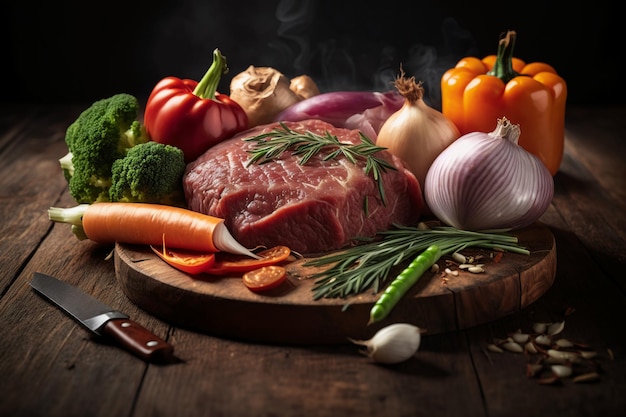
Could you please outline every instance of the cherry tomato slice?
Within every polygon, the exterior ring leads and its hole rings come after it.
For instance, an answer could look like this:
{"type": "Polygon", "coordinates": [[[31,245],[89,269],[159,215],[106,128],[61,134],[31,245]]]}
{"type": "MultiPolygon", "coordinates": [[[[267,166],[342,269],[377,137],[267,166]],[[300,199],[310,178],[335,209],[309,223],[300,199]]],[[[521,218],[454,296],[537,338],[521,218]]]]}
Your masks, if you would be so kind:
{"type": "Polygon", "coordinates": [[[247,288],[253,291],[263,291],[275,288],[284,282],[287,275],[284,267],[276,265],[270,265],[272,266],[267,266],[247,272],[243,276],[243,282],[247,288]]]}
{"type": "Polygon", "coordinates": [[[278,246],[265,250],[255,254],[261,257],[258,259],[254,259],[249,257],[245,257],[241,255],[234,255],[219,253],[216,258],[214,265],[203,271],[209,274],[218,275],[222,275],[232,273],[243,273],[267,266],[275,265],[287,259],[292,252],[287,246],[278,246]]]}
{"type": "Polygon", "coordinates": [[[171,266],[184,272],[195,275],[202,273],[213,266],[216,260],[215,253],[204,253],[188,251],[167,249],[164,247],[162,251],[151,245],[152,250],[163,260],[171,266]]]}

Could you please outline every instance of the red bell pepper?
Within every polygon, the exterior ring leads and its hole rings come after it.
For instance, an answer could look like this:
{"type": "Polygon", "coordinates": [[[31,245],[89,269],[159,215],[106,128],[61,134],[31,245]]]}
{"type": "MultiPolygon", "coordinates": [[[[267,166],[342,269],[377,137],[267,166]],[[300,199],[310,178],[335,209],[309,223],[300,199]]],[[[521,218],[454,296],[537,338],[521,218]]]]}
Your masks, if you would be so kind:
{"type": "Polygon", "coordinates": [[[192,162],[212,146],[248,128],[248,118],[242,107],[228,96],[216,91],[222,74],[228,72],[226,59],[217,48],[213,54],[213,63],[200,82],[174,77],[166,77],[155,86],[147,101],[144,116],[145,128],[153,141],[179,147],[184,152],[186,162],[192,162]]]}

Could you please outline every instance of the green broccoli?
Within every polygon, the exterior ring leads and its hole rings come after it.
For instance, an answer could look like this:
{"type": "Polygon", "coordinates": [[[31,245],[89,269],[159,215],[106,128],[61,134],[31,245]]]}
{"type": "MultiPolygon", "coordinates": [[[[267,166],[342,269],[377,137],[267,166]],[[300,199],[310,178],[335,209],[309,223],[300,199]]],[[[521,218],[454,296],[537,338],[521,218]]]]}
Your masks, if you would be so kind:
{"type": "Polygon", "coordinates": [[[116,160],[124,157],[129,149],[138,144],[147,142],[149,138],[144,126],[137,119],[139,108],[139,102],[135,97],[129,94],[122,93],[95,102],[80,114],[76,120],[68,127],[65,139],[69,153],[59,160],[65,177],[68,181],[70,194],[79,203],[90,203],[109,200],[109,188],[111,184],[111,167],[116,160]]]}
{"type": "Polygon", "coordinates": [[[139,144],[129,149],[126,156],[115,161],[112,166],[112,182],[109,191],[110,201],[155,203],[185,207],[186,206],[182,185],[182,178],[186,167],[183,151],[176,147],[151,141],[139,144]]]}

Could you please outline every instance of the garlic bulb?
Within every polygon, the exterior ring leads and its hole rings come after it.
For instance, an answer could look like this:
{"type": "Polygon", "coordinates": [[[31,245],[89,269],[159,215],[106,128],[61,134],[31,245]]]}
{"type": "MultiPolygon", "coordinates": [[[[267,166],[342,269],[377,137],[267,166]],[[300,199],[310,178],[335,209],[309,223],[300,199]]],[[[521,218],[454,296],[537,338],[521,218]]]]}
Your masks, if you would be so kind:
{"type": "Polygon", "coordinates": [[[360,352],[380,363],[389,364],[399,363],[407,360],[414,356],[418,349],[421,341],[421,331],[419,327],[405,323],[396,323],[380,329],[370,340],[360,340],[348,339],[352,342],[358,345],[365,346],[366,350],[360,352]]]}
{"type": "Polygon", "coordinates": [[[307,99],[320,94],[318,87],[311,77],[307,75],[301,75],[291,79],[290,84],[290,89],[303,100],[303,99],[307,99]]]}
{"type": "Polygon", "coordinates": [[[469,133],[458,139],[438,156],[428,171],[425,184],[425,199],[432,213],[442,222],[459,229],[479,231],[516,229],[532,224],[547,210],[552,199],[554,191],[554,182],[552,176],[541,160],[518,145],[519,125],[515,125],[505,118],[498,120],[496,129],[492,133],[475,132],[469,133]]]}
{"type": "Polygon", "coordinates": [[[230,85],[230,98],[241,106],[247,114],[250,127],[272,122],[275,116],[291,105],[301,101],[301,97],[290,89],[290,80],[280,72],[270,67],[255,67],[251,65],[244,71],[232,78],[230,85]]]}
{"type": "Polygon", "coordinates": [[[386,120],[379,132],[375,143],[379,146],[385,147],[393,154],[403,160],[409,169],[415,176],[424,191],[424,183],[427,172],[432,163],[441,152],[460,136],[460,132],[455,125],[440,112],[429,106],[423,100],[424,90],[421,83],[416,83],[414,77],[406,79],[403,72],[395,81],[395,87],[405,99],[403,106],[386,120]]]}

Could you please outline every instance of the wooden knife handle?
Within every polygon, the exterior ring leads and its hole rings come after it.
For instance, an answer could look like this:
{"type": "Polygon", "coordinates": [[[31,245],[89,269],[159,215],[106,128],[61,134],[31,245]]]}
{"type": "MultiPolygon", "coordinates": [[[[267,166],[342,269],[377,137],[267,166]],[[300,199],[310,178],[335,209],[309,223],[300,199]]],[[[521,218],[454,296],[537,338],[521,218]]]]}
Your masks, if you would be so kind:
{"type": "Polygon", "coordinates": [[[160,338],[139,324],[129,319],[111,319],[104,325],[102,333],[118,341],[123,347],[143,360],[150,362],[167,362],[173,360],[173,346],[160,338]]]}

